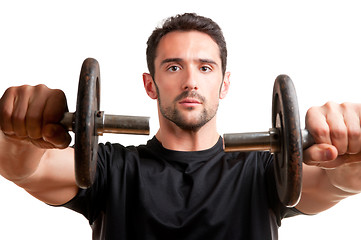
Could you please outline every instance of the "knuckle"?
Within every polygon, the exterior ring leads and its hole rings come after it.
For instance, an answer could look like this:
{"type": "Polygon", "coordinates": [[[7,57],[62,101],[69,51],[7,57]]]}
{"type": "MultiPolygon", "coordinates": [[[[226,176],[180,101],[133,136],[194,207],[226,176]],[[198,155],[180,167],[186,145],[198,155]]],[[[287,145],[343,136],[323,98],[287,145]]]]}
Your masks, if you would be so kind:
{"type": "Polygon", "coordinates": [[[344,116],[352,116],[357,117],[360,111],[358,110],[358,106],[356,104],[348,102],[343,102],[345,103],[341,103],[340,106],[342,112],[344,116]]]}
{"type": "Polygon", "coordinates": [[[34,93],[38,95],[47,95],[50,91],[51,93],[51,89],[49,88],[44,84],[39,84],[35,86],[34,87],[34,93]]]}
{"type": "Polygon", "coordinates": [[[67,111],[67,102],[66,97],[64,92],[58,89],[54,89],[52,93],[52,101],[51,99],[50,103],[55,105],[59,112],[59,114],[63,115],[64,111],[67,111]]]}
{"type": "Polygon", "coordinates": [[[39,85],[34,86],[33,90],[34,92],[34,94],[38,95],[42,95],[46,94],[49,90],[49,89],[46,85],[42,84],[37,84],[39,85]]]}
{"type": "Polygon", "coordinates": [[[14,95],[17,91],[17,90],[19,87],[12,86],[12,87],[7,88],[4,93],[3,97],[9,96],[10,95],[14,95]]]}
{"type": "Polygon", "coordinates": [[[315,136],[317,136],[318,139],[328,139],[330,135],[329,128],[327,128],[323,126],[319,126],[319,127],[314,129],[313,132],[315,136]]]}
{"type": "Polygon", "coordinates": [[[327,119],[334,116],[342,113],[343,109],[342,110],[341,105],[331,101],[325,103],[322,107],[325,115],[327,119]]]}
{"type": "Polygon", "coordinates": [[[16,89],[15,88],[16,93],[23,95],[23,94],[28,93],[31,89],[32,87],[29,85],[21,85],[23,86],[15,87],[16,89]]]}
{"type": "Polygon", "coordinates": [[[331,111],[329,110],[334,110],[337,106],[337,104],[336,103],[332,101],[330,101],[326,102],[323,106],[323,108],[326,108],[324,109],[331,111]]]}
{"type": "Polygon", "coordinates": [[[306,115],[306,116],[310,116],[316,113],[316,112],[320,111],[320,107],[312,106],[314,107],[310,107],[307,112],[306,115]]]}
{"type": "Polygon", "coordinates": [[[65,100],[66,98],[65,94],[62,90],[58,89],[53,89],[54,95],[55,97],[61,100],[65,100]]]}
{"type": "Polygon", "coordinates": [[[44,84],[39,84],[35,86],[36,89],[43,90],[48,90],[49,88],[44,84]]]}
{"type": "Polygon", "coordinates": [[[354,103],[347,102],[343,102],[345,103],[341,103],[340,106],[343,110],[352,109],[356,106],[355,105],[354,103]]]}
{"type": "Polygon", "coordinates": [[[314,106],[310,108],[309,108],[306,113],[306,125],[312,125],[313,121],[314,118],[318,116],[321,111],[321,108],[319,107],[314,106]]]}

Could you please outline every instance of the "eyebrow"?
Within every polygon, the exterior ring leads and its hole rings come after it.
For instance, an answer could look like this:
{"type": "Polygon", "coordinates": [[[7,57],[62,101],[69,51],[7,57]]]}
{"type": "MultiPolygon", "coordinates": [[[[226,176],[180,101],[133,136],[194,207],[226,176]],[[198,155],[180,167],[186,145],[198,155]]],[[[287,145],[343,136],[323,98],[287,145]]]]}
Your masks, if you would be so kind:
{"type": "Polygon", "coordinates": [[[161,66],[167,63],[174,62],[181,62],[184,60],[180,58],[168,58],[163,60],[162,59],[161,66]]]}
{"type": "MultiPolygon", "coordinates": [[[[169,58],[162,60],[161,65],[161,66],[167,63],[174,62],[181,62],[185,61],[181,58],[169,58]]],[[[202,59],[196,59],[200,62],[203,63],[207,63],[215,65],[219,65],[213,60],[209,59],[205,59],[201,58],[202,59]]]]}
{"type": "Polygon", "coordinates": [[[210,59],[200,59],[198,60],[202,63],[208,63],[214,65],[218,65],[216,62],[210,59]]]}

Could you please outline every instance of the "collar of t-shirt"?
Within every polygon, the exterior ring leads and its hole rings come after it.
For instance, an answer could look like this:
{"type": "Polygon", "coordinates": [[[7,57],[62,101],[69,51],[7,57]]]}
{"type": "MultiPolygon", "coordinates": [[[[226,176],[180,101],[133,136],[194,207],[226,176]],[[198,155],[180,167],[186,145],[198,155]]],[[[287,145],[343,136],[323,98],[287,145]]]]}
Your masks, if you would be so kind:
{"type": "Polygon", "coordinates": [[[199,151],[177,151],[164,148],[162,144],[158,140],[155,136],[152,139],[148,141],[148,146],[159,156],[163,159],[167,161],[177,163],[183,165],[187,165],[186,169],[187,168],[191,168],[195,167],[201,163],[208,161],[212,158],[219,153],[223,152],[223,141],[220,136],[216,144],[212,147],[208,149],[199,151]]]}

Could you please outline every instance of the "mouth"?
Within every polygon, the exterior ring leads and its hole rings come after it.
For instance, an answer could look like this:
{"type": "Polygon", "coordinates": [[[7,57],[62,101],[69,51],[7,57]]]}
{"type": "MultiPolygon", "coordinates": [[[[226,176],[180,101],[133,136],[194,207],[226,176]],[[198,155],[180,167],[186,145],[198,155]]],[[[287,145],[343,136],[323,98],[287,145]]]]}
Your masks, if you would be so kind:
{"type": "Polygon", "coordinates": [[[183,99],[178,103],[183,104],[189,104],[187,103],[192,104],[201,104],[201,103],[198,99],[190,98],[186,98],[184,99],[183,99]]]}
{"type": "Polygon", "coordinates": [[[202,102],[197,99],[191,98],[185,98],[180,101],[179,102],[180,105],[184,107],[189,109],[190,108],[194,109],[193,108],[198,106],[202,104],[202,102]]]}
{"type": "Polygon", "coordinates": [[[185,91],[178,96],[176,97],[175,102],[181,106],[186,108],[188,109],[192,109],[203,104],[205,102],[205,98],[196,92],[194,91],[189,91],[191,92],[185,91]]]}

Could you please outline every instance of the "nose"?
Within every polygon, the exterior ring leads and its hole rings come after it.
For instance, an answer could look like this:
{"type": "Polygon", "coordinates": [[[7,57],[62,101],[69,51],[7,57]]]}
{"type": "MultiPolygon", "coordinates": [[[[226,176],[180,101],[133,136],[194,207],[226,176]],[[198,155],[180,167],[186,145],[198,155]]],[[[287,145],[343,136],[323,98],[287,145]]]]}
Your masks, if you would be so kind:
{"type": "Polygon", "coordinates": [[[198,90],[198,85],[196,71],[195,71],[192,69],[187,69],[189,70],[185,71],[185,75],[184,77],[182,89],[186,91],[198,90]]]}

